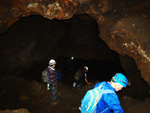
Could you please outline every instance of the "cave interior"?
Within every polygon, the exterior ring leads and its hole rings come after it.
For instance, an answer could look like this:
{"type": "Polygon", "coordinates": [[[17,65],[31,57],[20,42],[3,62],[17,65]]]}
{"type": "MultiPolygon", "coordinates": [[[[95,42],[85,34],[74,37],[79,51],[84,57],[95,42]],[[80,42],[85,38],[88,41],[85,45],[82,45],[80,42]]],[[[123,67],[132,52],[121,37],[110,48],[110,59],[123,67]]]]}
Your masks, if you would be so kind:
{"type": "MultiPolygon", "coordinates": [[[[93,85],[97,82],[106,81],[110,80],[112,76],[116,73],[122,73],[126,75],[131,84],[132,85],[123,91],[118,93],[120,98],[126,96],[124,95],[134,98],[134,99],[145,100],[145,98],[149,96],[148,92],[149,88],[145,81],[141,77],[140,72],[137,68],[135,61],[131,58],[127,56],[122,56],[117,53],[109,48],[99,35],[100,33],[97,22],[88,15],[82,14],[84,15],[74,15],[71,19],[63,20],[59,20],[55,19],[51,20],[46,19],[41,16],[37,15],[33,15],[28,17],[24,17],[19,20],[12,25],[8,30],[0,34],[0,43],[1,73],[1,83],[0,87],[1,91],[0,96],[1,103],[0,110],[11,109],[26,108],[33,113],[38,111],[32,109],[41,105],[37,104],[31,98],[35,98],[35,94],[36,95],[40,96],[41,91],[45,90],[46,94],[44,95],[50,95],[46,90],[46,84],[42,82],[41,77],[41,72],[45,69],[48,64],[48,62],[52,57],[57,61],[56,68],[58,70],[61,72],[61,80],[57,81],[60,86],[67,87],[68,88],[67,92],[70,97],[72,91],[72,87],[73,77],[78,68],[82,68],[85,66],[89,67],[88,75],[88,79],[93,85]],[[34,91],[33,96],[29,97],[32,89],[34,91]],[[33,87],[37,87],[38,89],[33,89],[33,87]],[[29,100],[32,101],[32,102],[27,101],[29,100]],[[40,87],[41,89],[39,94],[40,87]]],[[[82,87],[86,87],[86,83],[83,83],[82,87]]],[[[47,103],[43,101],[40,101],[47,105],[47,103]]],[[[74,107],[76,104],[74,101],[74,107]]],[[[77,101],[77,106],[79,103],[77,101]]]]}

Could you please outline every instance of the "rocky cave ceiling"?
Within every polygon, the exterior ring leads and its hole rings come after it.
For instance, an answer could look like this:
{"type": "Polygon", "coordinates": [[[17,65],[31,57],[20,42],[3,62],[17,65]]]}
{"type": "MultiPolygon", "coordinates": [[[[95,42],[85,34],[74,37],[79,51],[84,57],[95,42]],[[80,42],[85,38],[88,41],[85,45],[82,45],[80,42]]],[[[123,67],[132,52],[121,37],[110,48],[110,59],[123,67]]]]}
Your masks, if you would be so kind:
{"type": "MultiPolygon", "coordinates": [[[[149,39],[150,33],[149,31],[150,27],[150,0],[93,0],[39,0],[0,0],[0,34],[4,33],[5,31],[22,17],[26,17],[32,15],[40,15],[45,18],[51,20],[55,18],[60,20],[64,20],[69,19],[78,14],[87,14],[97,22],[99,29],[100,34],[99,35],[102,39],[108,46],[111,49],[123,56],[128,56],[134,59],[137,65],[137,68],[140,70],[141,76],[147,83],[150,87],[150,56],[149,51],[150,53],[150,48],[149,44],[150,38],[149,39]]],[[[35,43],[31,42],[30,47],[35,43]]]]}

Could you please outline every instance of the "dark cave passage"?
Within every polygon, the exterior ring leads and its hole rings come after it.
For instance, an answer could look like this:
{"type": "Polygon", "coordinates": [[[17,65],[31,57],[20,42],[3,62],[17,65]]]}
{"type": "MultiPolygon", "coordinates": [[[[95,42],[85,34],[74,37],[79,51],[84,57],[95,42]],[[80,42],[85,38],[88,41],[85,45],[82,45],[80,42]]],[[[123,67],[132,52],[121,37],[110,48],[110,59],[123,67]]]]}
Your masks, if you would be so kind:
{"type": "MultiPolygon", "coordinates": [[[[63,80],[65,79],[64,83],[69,84],[70,86],[70,82],[72,84],[74,74],[75,74],[78,69],[82,69],[84,66],[88,66],[89,69],[87,73],[88,75],[88,79],[94,81],[106,81],[110,80],[112,76],[116,73],[121,73],[125,74],[125,72],[119,63],[115,62],[107,61],[101,61],[94,59],[87,59],[85,60],[77,58],[71,59],[71,57],[58,57],[57,59],[56,57],[57,65],[56,63],[56,68],[59,72],[60,71],[62,77],[60,78],[63,80]]],[[[40,82],[41,82],[41,76],[40,76],[42,71],[44,70],[48,63],[44,64],[44,65],[42,64],[34,65],[25,71],[21,74],[19,76],[27,80],[36,80],[40,82]]]]}
{"type": "Polygon", "coordinates": [[[46,89],[46,84],[42,82],[41,77],[41,72],[45,69],[48,64],[48,62],[51,58],[55,58],[57,62],[56,68],[61,72],[61,80],[58,81],[58,96],[61,100],[60,104],[60,109],[62,108],[62,113],[68,112],[72,113],[75,112],[79,112],[76,106],[79,106],[81,99],[86,91],[94,86],[96,81],[106,81],[110,80],[112,76],[116,73],[120,72],[125,74],[133,84],[133,87],[129,88],[129,90],[124,93],[121,92],[119,96],[123,98],[123,95],[129,96],[143,100],[148,96],[148,87],[145,83],[140,77],[140,73],[137,69],[135,62],[131,59],[127,57],[127,60],[115,52],[109,49],[105,42],[100,39],[97,23],[87,15],[75,15],[72,19],[66,20],[57,20],[55,19],[51,21],[44,18],[40,16],[32,16],[21,19],[17,22],[6,32],[0,35],[0,46],[1,70],[1,83],[0,88],[2,92],[0,94],[0,100],[2,100],[0,104],[3,104],[0,109],[8,109],[27,108],[32,113],[37,113],[37,111],[41,110],[41,113],[47,113],[49,112],[58,113],[58,110],[54,110],[55,106],[52,105],[50,99],[50,93],[46,89]],[[85,65],[89,67],[88,76],[88,80],[92,82],[92,85],[87,87],[85,83],[80,90],[72,90],[73,77],[77,69],[81,68],[85,65]],[[139,83],[140,87],[140,91],[137,87],[139,83]],[[71,101],[70,105],[67,104],[70,99],[71,101]],[[127,62],[128,65],[123,64],[123,62],[127,62]],[[62,107],[67,106],[66,109],[62,107]],[[44,107],[48,104],[49,106],[44,107]],[[73,57],[75,59],[70,59],[73,57]],[[43,104],[41,107],[41,103],[43,104]]]}

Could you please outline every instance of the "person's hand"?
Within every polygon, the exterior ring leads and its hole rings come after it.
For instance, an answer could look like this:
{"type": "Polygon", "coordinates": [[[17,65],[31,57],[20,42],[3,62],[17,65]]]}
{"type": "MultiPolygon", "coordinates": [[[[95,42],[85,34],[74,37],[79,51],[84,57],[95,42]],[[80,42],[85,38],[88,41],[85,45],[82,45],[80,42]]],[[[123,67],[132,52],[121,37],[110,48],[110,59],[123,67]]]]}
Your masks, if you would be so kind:
{"type": "Polygon", "coordinates": [[[92,82],[88,82],[88,85],[92,84],[90,83],[92,82]]]}

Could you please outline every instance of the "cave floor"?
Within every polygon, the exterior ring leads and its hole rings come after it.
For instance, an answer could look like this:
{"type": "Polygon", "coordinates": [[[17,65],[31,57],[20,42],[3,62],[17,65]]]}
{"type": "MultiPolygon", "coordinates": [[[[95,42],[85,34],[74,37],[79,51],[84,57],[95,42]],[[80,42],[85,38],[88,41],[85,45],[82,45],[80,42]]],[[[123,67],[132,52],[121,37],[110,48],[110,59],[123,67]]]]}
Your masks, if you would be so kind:
{"type": "Polygon", "coordinates": [[[1,88],[0,99],[0,109],[4,111],[2,112],[1,110],[0,113],[5,113],[4,110],[13,110],[21,108],[26,109],[30,112],[33,113],[47,113],[51,112],[56,113],[67,113],[65,112],[72,113],[79,113],[79,109],[78,108],[80,105],[81,99],[89,87],[85,86],[78,89],[72,89],[72,85],[65,84],[61,81],[58,81],[58,88],[57,97],[59,101],[56,103],[55,101],[55,103],[51,101],[51,97],[50,93],[46,88],[46,83],[35,81],[31,81],[25,80],[21,78],[13,77],[9,76],[11,77],[4,78],[0,88],[1,88]]]}
{"type": "MultiPolygon", "coordinates": [[[[34,80],[33,81],[29,80],[25,80],[21,78],[17,77],[10,77],[12,76],[5,78],[1,79],[0,88],[1,92],[0,93],[0,113],[51,113],[80,113],[79,108],[81,101],[81,100],[88,89],[90,89],[94,87],[94,83],[88,86],[84,85],[81,87],[77,89],[72,89],[72,85],[73,84],[65,82],[67,80],[59,80],[58,83],[58,87],[57,98],[60,100],[56,103],[52,102],[50,93],[46,88],[46,84],[41,81],[41,82],[34,80]]],[[[148,107],[150,104],[150,99],[148,99],[143,102],[140,101],[127,96],[125,97],[120,99],[121,103],[122,106],[126,113],[150,113],[150,108],[148,107]]]]}

